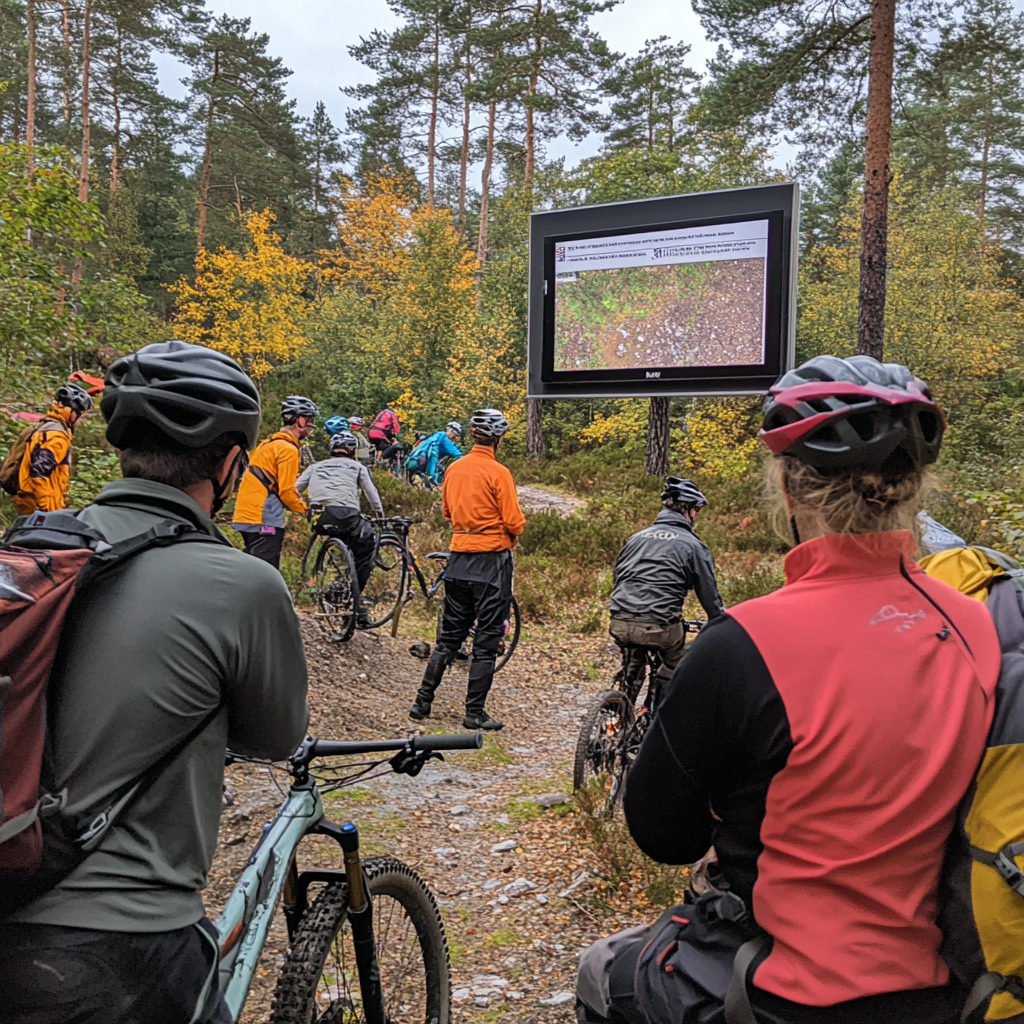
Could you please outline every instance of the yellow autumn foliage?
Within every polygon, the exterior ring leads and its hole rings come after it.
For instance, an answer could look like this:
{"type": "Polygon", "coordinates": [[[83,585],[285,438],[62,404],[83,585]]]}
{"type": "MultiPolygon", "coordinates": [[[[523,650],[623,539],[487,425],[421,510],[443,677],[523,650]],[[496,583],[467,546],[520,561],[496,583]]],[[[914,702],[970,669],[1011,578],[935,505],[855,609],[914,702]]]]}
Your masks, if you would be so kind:
{"type": "Polygon", "coordinates": [[[580,431],[580,440],[585,444],[598,444],[615,443],[629,450],[638,450],[643,447],[646,435],[649,411],[649,401],[645,399],[624,399],[614,402],[615,411],[608,414],[596,413],[591,423],[580,431]]]}
{"type": "Polygon", "coordinates": [[[757,435],[761,399],[746,397],[698,399],[693,410],[686,417],[686,427],[682,442],[682,454],[687,470],[726,481],[736,480],[748,475],[754,468],[760,444],[757,435]]]}
{"type": "MultiPolygon", "coordinates": [[[[941,402],[950,407],[969,396],[1008,365],[1017,365],[1024,335],[1024,302],[999,275],[996,253],[981,246],[977,217],[958,208],[951,196],[915,196],[897,179],[893,186],[889,233],[889,270],[886,309],[885,360],[904,363],[929,384],[941,402]]],[[[802,359],[821,352],[848,357],[856,347],[859,259],[859,210],[851,209],[843,219],[840,245],[816,249],[802,265],[800,287],[801,304],[798,339],[802,359]]]]}
{"type": "Polygon", "coordinates": [[[238,254],[222,247],[214,251],[200,249],[195,262],[195,279],[192,284],[184,277],[168,288],[177,298],[174,321],[182,341],[209,346],[234,358],[255,378],[263,377],[275,367],[293,360],[308,342],[303,327],[316,306],[310,295],[317,268],[284,252],[280,237],[272,231],[274,216],[268,209],[250,214],[244,223],[252,241],[244,254],[238,254]]]}

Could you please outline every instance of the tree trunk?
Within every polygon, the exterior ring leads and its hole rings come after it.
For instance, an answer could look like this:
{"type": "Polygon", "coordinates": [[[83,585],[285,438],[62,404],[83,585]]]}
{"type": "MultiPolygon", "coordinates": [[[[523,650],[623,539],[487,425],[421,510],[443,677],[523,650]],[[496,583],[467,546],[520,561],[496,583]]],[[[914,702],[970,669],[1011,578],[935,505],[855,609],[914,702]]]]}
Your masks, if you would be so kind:
{"type": "Polygon", "coordinates": [[[645,470],[648,475],[664,477],[668,474],[669,462],[669,433],[671,397],[658,397],[649,399],[648,429],[645,454],[645,470]]]}
{"type": "Polygon", "coordinates": [[[439,27],[435,13],[434,38],[434,56],[433,79],[431,85],[431,108],[428,133],[428,151],[427,155],[428,171],[428,208],[433,208],[435,197],[435,158],[440,82],[439,27]]]}
{"type": "Polygon", "coordinates": [[[463,119],[462,146],[460,160],[459,196],[458,222],[461,228],[465,231],[466,223],[466,203],[469,157],[471,106],[468,95],[472,82],[472,74],[470,64],[469,46],[467,41],[465,57],[466,61],[463,119]]]}
{"type": "Polygon", "coordinates": [[[489,195],[494,152],[496,117],[496,101],[492,100],[489,105],[487,143],[481,182],[481,193],[480,216],[478,235],[477,259],[481,267],[487,258],[488,215],[489,195]]]}
{"type": "MultiPolygon", "coordinates": [[[[92,0],[85,0],[83,20],[82,69],[82,138],[79,198],[82,203],[87,202],[89,197],[90,124],[90,47],[92,0]]],[[[72,283],[77,285],[81,281],[83,269],[81,256],[75,258],[72,274],[72,283]]]]}
{"type": "Polygon", "coordinates": [[[993,120],[992,101],[993,86],[991,71],[989,71],[987,84],[988,88],[988,100],[981,163],[981,173],[979,189],[978,214],[981,240],[983,245],[985,244],[985,222],[987,199],[987,192],[989,169],[989,161],[993,120]]]}
{"type": "Polygon", "coordinates": [[[527,399],[526,405],[527,425],[527,458],[536,461],[541,457],[543,446],[542,417],[542,399],[527,399]]]}
{"type": "Polygon", "coordinates": [[[112,195],[118,187],[119,165],[119,148],[121,128],[121,116],[120,99],[117,81],[122,68],[122,43],[119,26],[118,30],[116,50],[116,72],[112,89],[112,104],[114,117],[111,162],[110,189],[112,195]]]}
{"type": "Polygon", "coordinates": [[[216,90],[219,84],[219,50],[214,52],[214,67],[210,85],[210,92],[204,144],[203,167],[200,186],[199,209],[199,216],[197,234],[197,244],[199,250],[203,249],[208,215],[208,202],[211,172],[212,168],[212,134],[216,103],[216,90]]]}
{"type": "Polygon", "coordinates": [[[530,72],[525,115],[526,126],[525,142],[524,190],[528,198],[532,195],[532,181],[534,170],[536,151],[536,133],[532,100],[537,91],[540,71],[541,52],[543,43],[540,24],[543,11],[542,0],[536,0],[534,11],[536,33],[534,37],[534,65],[530,72]]]}
{"type": "Polygon", "coordinates": [[[886,290],[887,254],[888,193],[890,178],[895,15],[896,0],[871,0],[869,78],[867,108],[864,200],[862,213],[858,338],[857,353],[883,359],[886,290]]]}
{"type": "Polygon", "coordinates": [[[27,0],[26,12],[28,36],[28,71],[26,113],[26,139],[27,161],[27,174],[30,178],[34,172],[34,152],[36,89],[36,77],[37,73],[36,62],[36,7],[35,0],[27,0]]]}
{"type": "Polygon", "coordinates": [[[66,140],[70,135],[72,113],[70,71],[70,27],[69,0],[63,0],[62,7],[62,39],[65,65],[62,76],[62,87],[64,107],[65,136],[66,140]]]}

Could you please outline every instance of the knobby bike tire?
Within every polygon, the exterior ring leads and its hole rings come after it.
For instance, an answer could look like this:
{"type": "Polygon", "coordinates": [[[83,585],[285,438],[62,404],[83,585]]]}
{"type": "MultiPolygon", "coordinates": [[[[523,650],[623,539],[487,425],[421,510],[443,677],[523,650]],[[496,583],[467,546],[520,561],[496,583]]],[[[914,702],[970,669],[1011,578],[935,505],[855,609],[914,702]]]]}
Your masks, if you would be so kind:
{"type": "Polygon", "coordinates": [[[369,627],[374,628],[381,627],[392,619],[400,601],[407,588],[408,570],[404,557],[404,546],[399,539],[385,534],[380,539],[371,572],[361,596],[362,606],[367,615],[369,627]]]}
{"type": "Polygon", "coordinates": [[[317,621],[325,635],[333,642],[347,642],[354,633],[358,603],[358,583],[354,559],[348,547],[337,538],[324,539],[317,557],[315,570],[316,584],[315,599],[317,621]],[[329,565],[346,572],[348,577],[348,594],[330,595],[329,587],[345,588],[344,582],[338,579],[328,580],[329,565]],[[331,611],[339,596],[348,610],[331,611]]]}
{"type": "MultiPolygon", "coordinates": [[[[574,792],[583,788],[593,779],[606,775],[614,783],[617,778],[624,746],[635,721],[634,709],[626,694],[619,690],[609,690],[599,694],[582,721],[575,753],[573,779],[574,792]]],[[[610,791],[608,810],[613,811],[617,794],[610,791]]]]}
{"type": "MultiPolygon", "coordinates": [[[[362,861],[374,907],[374,923],[386,1015],[390,1024],[451,1024],[451,985],[448,946],[438,906],[430,890],[412,869],[392,857],[375,857],[362,861]],[[405,949],[407,956],[389,948],[389,940],[405,949]],[[407,922],[405,939],[399,934],[407,922]]],[[[335,1020],[353,1024],[365,1021],[350,932],[347,928],[348,888],[344,881],[327,885],[298,923],[275,992],[270,1024],[313,1024],[335,1020]],[[329,957],[341,953],[342,960],[328,966],[329,957]]]]}

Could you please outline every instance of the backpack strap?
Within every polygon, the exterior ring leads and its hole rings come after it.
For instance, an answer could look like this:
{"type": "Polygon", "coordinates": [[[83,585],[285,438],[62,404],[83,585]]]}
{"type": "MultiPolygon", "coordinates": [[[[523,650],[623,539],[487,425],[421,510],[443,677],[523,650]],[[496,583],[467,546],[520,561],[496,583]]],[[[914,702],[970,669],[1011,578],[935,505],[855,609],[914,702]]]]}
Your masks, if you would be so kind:
{"type": "Polygon", "coordinates": [[[971,858],[977,862],[994,867],[1014,891],[1024,896],[1024,873],[1017,867],[1014,858],[1024,853],[1024,841],[1013,844],[1009,844],[996,853],[991,853],[974,845],[970,846],[971,858]]]}
{"type": "Polygon", "coordinates": [[[1019,1002],[1024,1003],[1024,984],[1016,975],[1005,976],[989,970],[979,977],[970,990],[960,1018],[960,1024],[966,1024],[975,1012],[983,1006],[987,1006],[995,995],[1001,992],[1007,992],[1019,1002]]]}
{"type": "Polygon", "coordinates": [[[744,942],[737,951],[734,958],[732,975],[724,1003],[724,1015],[726,1024],[759,1024],[753,1012],[747,988],[747,975],[752,963],[767,945],[767,938],[761,935],[744,942]]]}

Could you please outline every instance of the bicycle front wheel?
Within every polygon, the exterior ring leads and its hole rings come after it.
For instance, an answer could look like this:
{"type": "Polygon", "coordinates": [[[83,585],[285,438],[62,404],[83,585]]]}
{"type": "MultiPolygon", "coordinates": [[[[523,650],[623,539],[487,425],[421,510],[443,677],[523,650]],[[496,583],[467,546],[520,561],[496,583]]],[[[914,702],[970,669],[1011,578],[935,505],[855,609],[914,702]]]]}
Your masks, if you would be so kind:
{"type": "MultiPolygon", "coordinates": [[[[426,884],[407,865],[391,857],[376,857],[363,862],[373,906],[374,930],[386,1018],[390,1024],[451,1024],[451,983],[447,943],[438,907],[426,884]]],[[[351,930],[347,922],[348,890],[345,882],[336,882],[326,887],[299,922],[275,992],[271,1024],[314,1024],[320,1022],[359,1024],[365,1020],[351,930]]]]}
{"type": "Polygon", "coordinates": [[[371,573],[361,594],[362,609],[366,613],[369,625],[373,628],[383,626],[394,616],[398,603],[405,591],[408,572],[404,557],[404,548],[401,542],[395,538],[385,535],[380,538],[371,573]]]}
{"type": "Polygon", "coordinates": [[[355,629],[358,594],[358,581],[353,557],[347,546],[335,537],[324,541],[317,556],[315,571],[315,584],[317,611],[315,616],[323,632],[334,642],[343,642],[350,639],[355,629]]]}
{"type": "MultiPolygon", "coordinates": [[[[617,790],[618,774],[627,740],[634,726],[635,716],[632,704],[626,694],[619,690],[609,690],[601,693],[583,719],[575,752],[573,784],[574,791],[582,789],[593,779],[605,778],[612,788],[617,790]]],[[[614,808],[615,794],[610,793],[609,804],[614,808]]]]}

